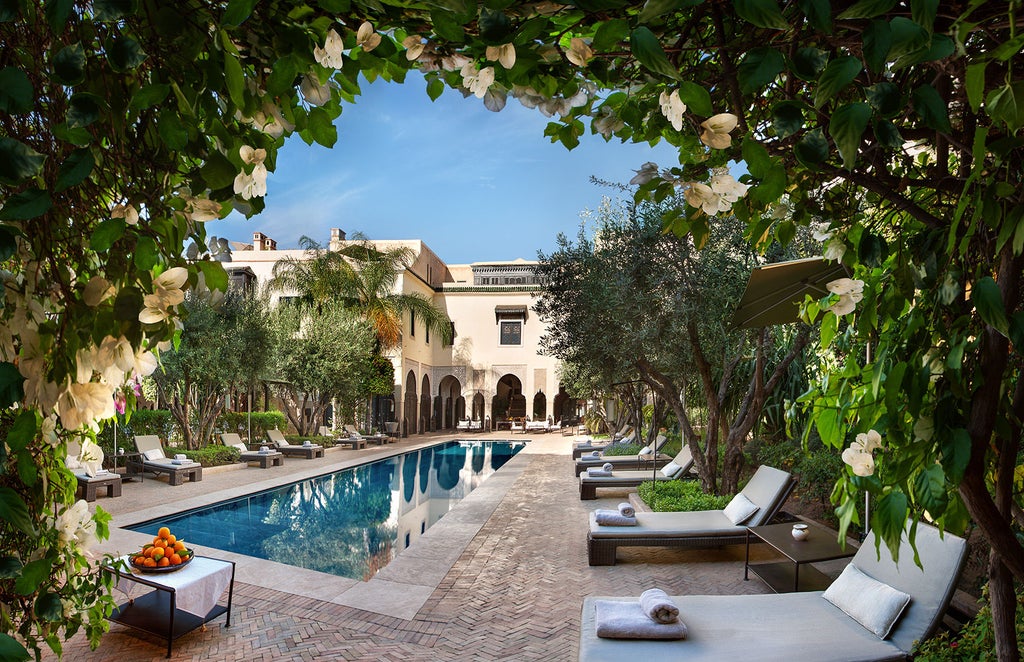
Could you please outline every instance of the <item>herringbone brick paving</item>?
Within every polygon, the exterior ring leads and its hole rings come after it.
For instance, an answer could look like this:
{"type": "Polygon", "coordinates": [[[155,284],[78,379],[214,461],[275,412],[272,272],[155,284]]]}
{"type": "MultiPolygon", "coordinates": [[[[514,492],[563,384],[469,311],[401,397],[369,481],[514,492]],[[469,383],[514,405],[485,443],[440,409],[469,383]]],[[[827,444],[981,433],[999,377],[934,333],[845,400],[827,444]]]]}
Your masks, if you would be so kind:
{"type": "MultiPolygon", "coordinates": [[[[575,660],[577,656],[581,602],[586,595],[635,595],[655,585],[673,594],[723,593],[728,594],[767,592],[759,580],[743,581],[743,548],[739,546],[708,550],[620,549],[619,564],[609,567],[588,567],[585,542],[589,509],[614,506],[626,492],[596,501],[582,502],[567,454],[536,455],[412,621],[400,619],[247,584],[236,581],[231,626],[225,629],[222,618],[175,641],[173,660],[392,660],[403,662],[477,660],[575,660]]],[[[66,660],[163,660],[167,645],[160,639],[114,624],[94,652],[80,634],[65,646],[66,660]]]]}

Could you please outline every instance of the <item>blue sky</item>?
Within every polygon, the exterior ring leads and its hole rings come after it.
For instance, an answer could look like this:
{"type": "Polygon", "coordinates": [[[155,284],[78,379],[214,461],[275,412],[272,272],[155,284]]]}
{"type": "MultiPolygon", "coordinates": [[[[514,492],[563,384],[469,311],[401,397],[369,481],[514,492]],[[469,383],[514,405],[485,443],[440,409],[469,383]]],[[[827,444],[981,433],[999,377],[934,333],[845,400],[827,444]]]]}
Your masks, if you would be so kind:
{"type": "Polygon", "coordinates": [[[552,251],[559,231],[575,236],[583,209],[597,209],[603,196],[614,196],[616,191],[589,183],[590,176],[625,184],[646,160],[665,166],[677,164],[674,148],[664,143],[655,147],[607,142],[597,136],[587,134],[572,152],[542,135],[549,119],[511,98],[499,114],[486,110],[481,100],[448,90],[435,102],[429,101],[422,78],[412,73],[405,84],[363,83],[363,94],[354,105],[346,105],[337,123],[340,138],[333,149],[306,145],[296,134],[279,153],[276,172],[269,174],[266,211],[248,220],[237,214],[207,226],[208,233],[235,241],[251,242],[252,231],[261,231],[277,241],[278,248],[295,248],[303,234],[325,244],[333,226],[374,239],[421,239],[449,264],[537,257],[537,250],[552,251]]]}

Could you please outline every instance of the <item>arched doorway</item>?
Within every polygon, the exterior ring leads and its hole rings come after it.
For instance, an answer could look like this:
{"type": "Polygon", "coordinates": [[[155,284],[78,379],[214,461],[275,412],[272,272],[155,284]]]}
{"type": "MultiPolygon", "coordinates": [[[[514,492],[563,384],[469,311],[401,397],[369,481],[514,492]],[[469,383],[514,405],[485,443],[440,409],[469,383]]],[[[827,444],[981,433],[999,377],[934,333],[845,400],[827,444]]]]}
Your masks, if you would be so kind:
{"type": "Polygon", "coordinates": [[[522,384],[517,376],[510,374],[506,374],[499,381],[496,388],[496,392],[492,400],[492,420],[497,421],[507,421],[514,418],[523,419],[526,415],[526,399],[522,392],[522,384]]]}
{"type": "Polygon", "coordinates": [[[471,419],[477,421],[483,421],[485,416],[485,399],[482,393],[478,392],[473,397],[471,419]]]}
{"type": "Polygon", "coordinates": [[[577,403],[575,399],[571,398],[562,385],[559,385],[559,390],[554,399],[553,408],[553,414],[556,418],[556,422],[561,423],[567,423],[574,422],[578,419],[577,403]]]}
{"type": "Polygon", "coordinates": [[[431,393],[429,376],[425,374],[422,379],[422,385],[420,399],[420,414],[419,433],[423,433],[431,431],[431,416],[432,410],[430,393],[431,393]]]}
{"type": "Polygon", "coordinates": [[[533,398],[532,409],[532,420],[537,421],[542,421],[546,419],[547,413],[547,409],[546,396],[542,390],[538,390],[533,398]]]}
{"type": "Polygon", "coordinates": [[[407,436],[416,432],[417,418],[417,381],[414,373],[410,370],[406,376],[405,383],[405,391],[403,413],[403,436],[407,436]]]}
{"type": "Polygon", "coordinates": [[[440,405],[440,413],[436,422],[440,429],[453,429],[457,422],[465,417],[465,401],[461,394],[461,385],[458,379],[448,374],[440,381],[438,398],[440,405]]]}

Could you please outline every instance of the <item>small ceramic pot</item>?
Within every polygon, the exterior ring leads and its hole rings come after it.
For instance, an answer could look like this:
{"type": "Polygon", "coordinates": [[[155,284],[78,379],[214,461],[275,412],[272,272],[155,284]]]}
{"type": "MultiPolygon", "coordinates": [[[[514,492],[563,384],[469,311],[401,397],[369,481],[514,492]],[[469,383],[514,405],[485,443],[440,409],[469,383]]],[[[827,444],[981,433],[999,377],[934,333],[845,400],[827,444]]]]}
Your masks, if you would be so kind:
{"type": "Polygon", "coordinates": [[[801,541],[805,540],[809,536],[809,532],[807,524],[795,524],[792,529],[792,534],[793,538],[797,541],[801,541]]]}

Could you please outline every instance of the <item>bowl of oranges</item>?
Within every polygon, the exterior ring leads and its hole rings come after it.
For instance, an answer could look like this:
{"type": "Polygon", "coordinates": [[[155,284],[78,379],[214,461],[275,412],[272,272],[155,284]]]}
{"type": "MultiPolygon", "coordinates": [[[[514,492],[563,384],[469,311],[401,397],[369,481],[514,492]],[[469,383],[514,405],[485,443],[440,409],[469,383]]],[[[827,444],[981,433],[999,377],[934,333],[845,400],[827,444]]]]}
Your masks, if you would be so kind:
{"type": "Polygon", "coordinates": [[[161,527],[152,542],[143,546],[141,551],[130,557],[130,563],[132,567],[144,573],[165,573],[177,571],[189,564],[194,556],[193,552],[187,548],[184,542],[171,533],[168,527],[161,527]]]}

